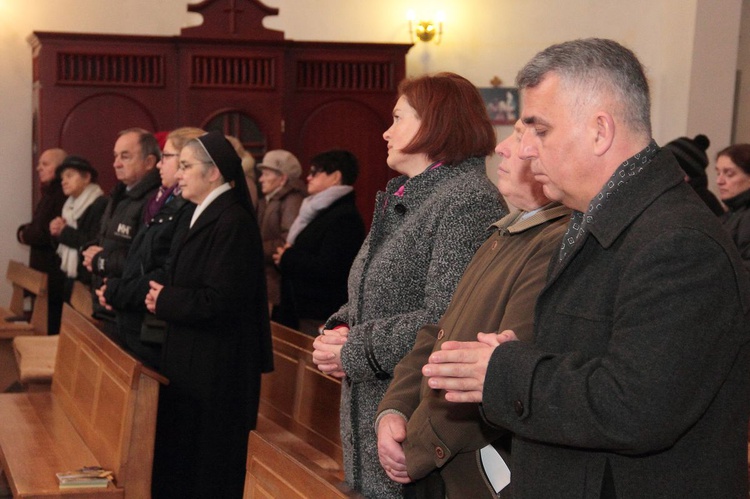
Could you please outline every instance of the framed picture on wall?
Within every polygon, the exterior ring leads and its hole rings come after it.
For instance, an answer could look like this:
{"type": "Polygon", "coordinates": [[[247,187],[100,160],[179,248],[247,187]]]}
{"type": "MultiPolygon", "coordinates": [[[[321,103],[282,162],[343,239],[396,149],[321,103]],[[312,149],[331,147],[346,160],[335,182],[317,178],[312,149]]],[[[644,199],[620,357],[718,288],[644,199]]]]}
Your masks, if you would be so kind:
{"type": "Polygon", "coordinates": [[[485,88],[478,88],[484,100],[487,111],[491,121],[495,125],[513,125],[519,117],[519,96],[518,89],[513,87],[489,87],[485,88]]]}

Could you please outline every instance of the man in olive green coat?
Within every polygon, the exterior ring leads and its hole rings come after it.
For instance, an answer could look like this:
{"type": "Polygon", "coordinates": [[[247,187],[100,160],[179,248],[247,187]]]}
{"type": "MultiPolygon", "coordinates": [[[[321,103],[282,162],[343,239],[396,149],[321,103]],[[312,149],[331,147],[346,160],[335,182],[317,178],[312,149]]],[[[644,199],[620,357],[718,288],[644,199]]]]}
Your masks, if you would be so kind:
{"type": "Polygon", "coordinates": [[[393,380],[378,409],[378,446],[381,463],[390,477],[401,484],[416,481],[411,489],[421,495],[444,495],[442,487],[449,497],[493,497],[508,484],[489,462],[494,460],[501,469],[508,468],[510,436],[503,429],[489,426],[481,418],[478,404],[455,405],[445,401],[444,393],[430,389],[420,371],[430,354],[448,340],[475,340],[478,332],[494,332],[512,328],[523,340],[531,340],[534,304],[544,282],[551,255],[558,247],[571,210],[546,199],[540,183],[534,180],[528,161],[519,160],[517,148],[523,126],[519,121],[515,133],[497,145],[496,152],[504,158],[498,168],[498,188],[508,202],[521,210],[510,214],[494,224],[497,230],[480,248],[463,275],[450,304],[439,324],[426,325],[419,331],[414,348],[396,367],[393,380]],[[429,480],[419,480],[431,474],[429,480]]]}

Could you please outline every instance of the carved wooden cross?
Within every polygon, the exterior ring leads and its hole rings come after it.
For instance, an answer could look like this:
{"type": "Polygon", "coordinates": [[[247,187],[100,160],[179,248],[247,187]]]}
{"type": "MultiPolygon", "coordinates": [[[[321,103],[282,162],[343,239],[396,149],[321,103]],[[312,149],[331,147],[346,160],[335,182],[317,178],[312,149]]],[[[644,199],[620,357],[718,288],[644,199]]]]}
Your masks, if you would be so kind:
{"type": "Polygon", "coordinates": [[[229,30],[231,34],[236,34],[237,22],[237,15],[242,13],[245,11],[237,7],[238,0],[229,0],[229,8],[222,9],[224,10],[222,11],[229,14],[229,30]]]}

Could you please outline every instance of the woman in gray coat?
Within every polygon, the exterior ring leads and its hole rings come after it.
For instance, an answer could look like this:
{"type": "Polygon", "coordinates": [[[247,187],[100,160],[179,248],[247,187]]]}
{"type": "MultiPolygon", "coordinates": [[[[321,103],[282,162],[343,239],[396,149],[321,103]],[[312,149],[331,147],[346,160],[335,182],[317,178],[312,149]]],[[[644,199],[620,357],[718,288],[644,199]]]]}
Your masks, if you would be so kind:
{"type": "Polygon", "coordinates": [[[459,279],[478,246],[487,238],[489,225],[505,214],[505,206],[485,173],[485,158],[494,148],[495,135],[479,93],[469,81],[455,74],[442,73],[403,81],[399,88],[399,97],[393,112],[393,125],[382,135],[388,144],[388,166],[402,175],[388,182],[385,192],[378,193],[371,230],[352,266],[349,278],[348,302],[327,321],[324,334],[316,338],[313,359],[323,372],[342,378],[341,431],[346,478],[349,485],[371,498],[402,497],[402,487],[389,479],[379,464],[374,427],[376,409],[389,384],[395,366],[412,347],[418,330],[423,324],[438,320],[447,306],[459,279]]]}

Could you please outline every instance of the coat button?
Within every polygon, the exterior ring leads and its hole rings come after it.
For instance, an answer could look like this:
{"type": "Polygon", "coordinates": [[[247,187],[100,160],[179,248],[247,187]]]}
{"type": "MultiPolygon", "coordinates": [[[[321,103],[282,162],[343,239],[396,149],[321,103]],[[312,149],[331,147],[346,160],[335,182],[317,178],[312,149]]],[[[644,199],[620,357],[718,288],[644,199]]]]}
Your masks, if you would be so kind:
{"type": "Polygon", "coordinates": [[[439,459],[443,459],[445,457],[445,453],[443,449],[440,447],[436,447],[435,450],[436,457],[439,459]]]}
{"type": "Polygon", "coordinates": [[[399,203],[397,204],[396,204],[394,208],[397,213],[402,215],[406,213],[407,209],[406,208],[403,204],[399,203]]]}
{"type": "Polygon", "coordinates": [[[442,329],[440,329],[438,333],[437,338],[438,340],[442,340],[444,338],[445,334],[444,330],[442,329]]]}
{"type": "Polygon", "coordinates": [[[524,405],[522,401],[521,400],[517,400],[513,402],[514,409],[515,411],[518,416],[522,416],[524,412],[524,405]]]}

